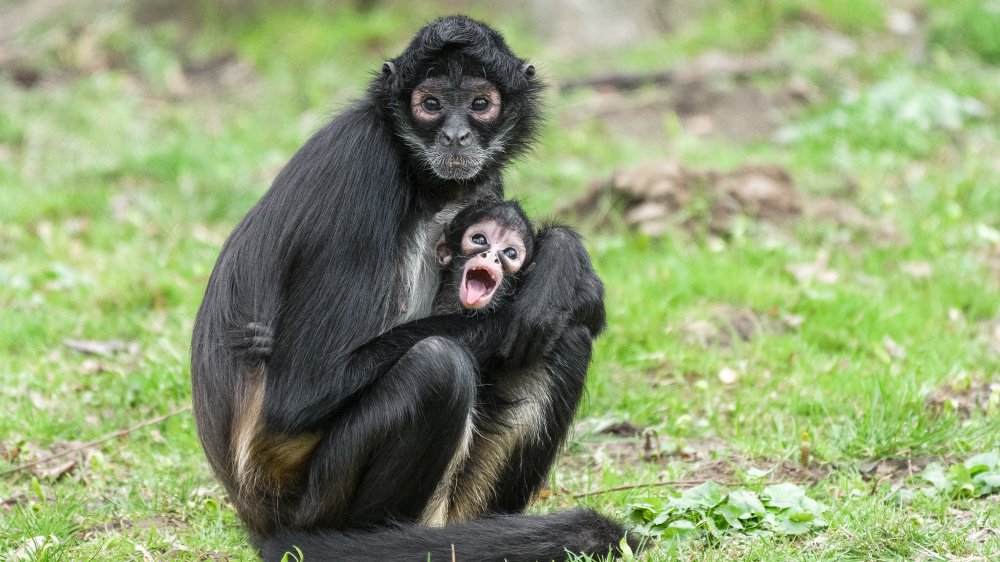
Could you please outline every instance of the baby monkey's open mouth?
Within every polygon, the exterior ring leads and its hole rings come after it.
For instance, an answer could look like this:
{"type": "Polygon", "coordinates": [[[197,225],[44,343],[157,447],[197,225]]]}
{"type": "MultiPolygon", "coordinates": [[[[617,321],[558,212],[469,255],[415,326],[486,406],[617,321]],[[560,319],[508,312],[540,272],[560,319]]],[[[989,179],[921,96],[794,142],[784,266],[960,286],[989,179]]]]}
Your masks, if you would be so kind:
{"type": "Polygon", "coordinates": [[[480,308],[488,304],[497,286],[497,281],[494,277],[491,271],[486,268],[477,267],[467,270],[463,284],[464,294],[462,295],[463,304],[468,308],[480,308]]]}

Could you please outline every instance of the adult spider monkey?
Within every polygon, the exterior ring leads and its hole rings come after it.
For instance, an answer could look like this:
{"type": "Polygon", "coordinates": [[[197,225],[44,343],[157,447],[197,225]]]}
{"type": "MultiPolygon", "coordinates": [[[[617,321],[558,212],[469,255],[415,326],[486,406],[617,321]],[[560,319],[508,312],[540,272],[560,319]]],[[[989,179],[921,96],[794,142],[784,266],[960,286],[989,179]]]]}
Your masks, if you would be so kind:
{"type": "Polygon", "coordinates": [[[534,267],[519,286],[518,297],[484,315],[430,315],[440,278],[434,248],[444,228],[461,209],[478,200],[502,197],[501,168],[527,148],[537,128],[539,84],[532,66],[517,58],[494,29],[464,17],[447,17],[421,28],[403,54],[385,63],[363,98],[316,133],[293,157],[224,244],[197,317],[192,344],[193,399],[200,439],[210,462],[265,560],[278,560],[295,545],[311,560],[442,560],[453,552],[459,559],[524,561],[564,559],[567,553],[607,554],[626,531],[621,525],[594,512],[579,510],[532,517],[519,515],[542,482],[579,402],[593,339],[604,326],[603,288],[578,237],[567,228],[551,228],[535,239],[534,267]],[[498,402],[530,392],[534,404],[518,437],[483,447],[476,443],[479,391],[492,383],[479,374],[496,379],[498,402]]]}

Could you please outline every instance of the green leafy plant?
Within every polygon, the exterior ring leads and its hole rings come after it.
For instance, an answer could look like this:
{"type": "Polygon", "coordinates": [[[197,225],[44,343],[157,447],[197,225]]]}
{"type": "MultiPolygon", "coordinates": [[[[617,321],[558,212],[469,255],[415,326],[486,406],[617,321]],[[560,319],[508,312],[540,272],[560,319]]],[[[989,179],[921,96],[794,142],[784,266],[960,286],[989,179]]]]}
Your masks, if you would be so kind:
{"type": "Polygon", "coordinates": [[[1000,452],[989,452],[973,456],[963,463],[952,465],[946,469],[941,463],[932,463],[925,468],[921,475],[914,478],[915,481],[928,483],[931,487],[923,488],[924,493],[939,494],[954,498],[962,498],[979,497],[1000,492],[1000,452]]]}
{"type": "Polygon", "coordinates": [[[639,531],[654,537],[682,540],[700,539],[712,542],[731,535],[762,536],[773,534],[786,535],[798,535],[819,531],[828,525],[823,516],[828,507],[806,496],[805,489],[790,482],[767,487],[759,494],[747,489],[740,489],[727,492],[717,484],[710,481],[672,497],[649,499],[647,503],[631,504],[628,518],[639,527],[639,531]]]}

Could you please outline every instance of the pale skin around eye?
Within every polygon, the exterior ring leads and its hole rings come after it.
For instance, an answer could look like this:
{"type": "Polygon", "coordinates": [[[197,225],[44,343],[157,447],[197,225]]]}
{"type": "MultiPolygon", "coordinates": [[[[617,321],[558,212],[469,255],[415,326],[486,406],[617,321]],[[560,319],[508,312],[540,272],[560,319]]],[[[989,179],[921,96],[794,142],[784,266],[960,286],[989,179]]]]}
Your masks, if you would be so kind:
{"type": "Polygon", "coordinates": [[[432,77],[420,83],[414,90],[411,96],[411,111],[418,120],[425,123],[430,123],[435,121],[448,111],[459,111],[466,112],[474,119],[483,123],[493,122],[499,114],[501,107],[500,92],[490,82],[480,78],[465,78],[458,89],[454,88],[445,77],[432,77]]]}
{"type": "Polygon", "coordinates": [[[510,274],[517,272],[522,266],[526,251],[522,234],[516,230],[506,228],[496,221],[490,220],[470,227],[463,236],[461,249],[463,255],[470,256],[477,253],[479,258],[490,260],[503,267],[510,274]],[[512,258],[508,256],[512,249],[516,257],[512,258]],[[486,254],[485,258],[481,254],[486,254]]]}

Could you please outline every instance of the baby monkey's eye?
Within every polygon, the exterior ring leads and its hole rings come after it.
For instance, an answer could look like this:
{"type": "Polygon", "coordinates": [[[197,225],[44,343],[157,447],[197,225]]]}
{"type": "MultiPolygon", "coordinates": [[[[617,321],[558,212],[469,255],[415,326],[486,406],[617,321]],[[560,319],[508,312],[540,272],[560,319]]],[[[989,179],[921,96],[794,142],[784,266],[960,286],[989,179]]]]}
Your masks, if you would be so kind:
{"type": "Polygon", "coordinates": [[[513,247],[509,247],[505,249],[504,248],[503,252],[507,259],[512,260],[512,261],[517,259],[518,255],[517,251],[513,247]]]}
{"type": "Polygon", "coordinates": [[[488,100],[484,98],[477,98],[472,102],[471,109],[478,112],[484,111],[489,108],[490,104],[488,100]]]}
{"type": "Polygon", "coordinates": [[[479,245],[486,245],[487,241],[486,237],[482,234],[472,234],[471,239],[472,243],[479,245]]]}
{"type": "Polygon", "coordinates": [[[435,112],[441,110],[441,104],[436,98],[430,97],[425,99],[422,103],[423,108],[429,112],[435,112]]]}

